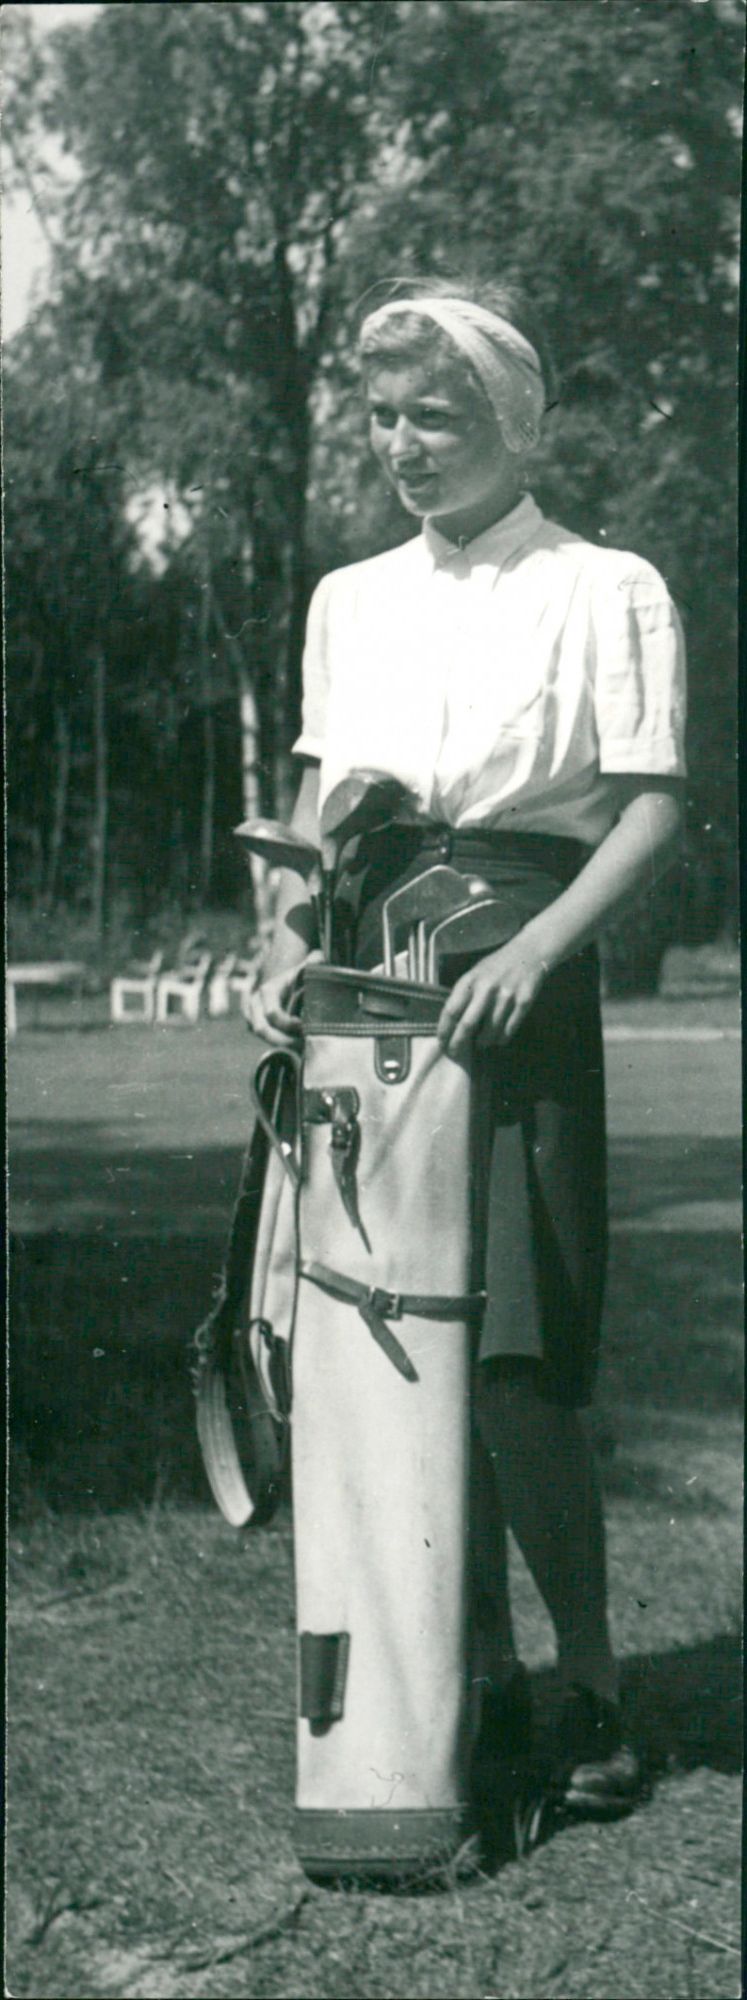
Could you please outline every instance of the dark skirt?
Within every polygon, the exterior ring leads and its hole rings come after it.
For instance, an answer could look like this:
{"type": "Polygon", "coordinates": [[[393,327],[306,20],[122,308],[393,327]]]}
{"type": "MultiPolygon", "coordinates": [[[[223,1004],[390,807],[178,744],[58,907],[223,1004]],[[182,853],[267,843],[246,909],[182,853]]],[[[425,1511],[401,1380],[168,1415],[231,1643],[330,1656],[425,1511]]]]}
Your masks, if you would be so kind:
{"type": "MultiPolygon", "coordinates": [[[[590,1401],[597,1366],[607,1244],[605,1103],[597,953],[589,947],[551,973],[516,1038],[503,1048],[475,1052],[475,1085],[478,1105],[474,1194],[475,1288],[486,1289],[487,1303],[479,1349],[480,1362],[510,1356],[536,1362],[540,1388],[548,1399],[575,1408],[590,1401]]],[[[467,875],[478,873],[508,906],[517,929],[562,892],[586,859],[588,850],[568,838],[416,828],[394,828],[368,840],[339,880],[339,916],[347,932],[349,961],[367,969],[381,961],[382,904],[393,889],[441,860],[467,875]]],[[[463,960],[447,968],[451,985],[471,961],[463,960]]]]}

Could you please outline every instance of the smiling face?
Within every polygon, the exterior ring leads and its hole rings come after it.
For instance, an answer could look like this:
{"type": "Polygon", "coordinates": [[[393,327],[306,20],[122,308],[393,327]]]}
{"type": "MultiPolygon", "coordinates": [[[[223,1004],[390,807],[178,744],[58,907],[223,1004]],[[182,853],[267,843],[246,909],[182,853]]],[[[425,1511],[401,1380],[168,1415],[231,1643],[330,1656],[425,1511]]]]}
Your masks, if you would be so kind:
{"type": "Polygon", "coordinates": [[[430,520],[450,541],[470,540],[511,510],[522,495],[521,465],[504,444],[497,420],[486,398],[456,361],[416,359],[368,364],[367,392],[370,414],[370,440],[375,455],[407,512],[430,520]]]}

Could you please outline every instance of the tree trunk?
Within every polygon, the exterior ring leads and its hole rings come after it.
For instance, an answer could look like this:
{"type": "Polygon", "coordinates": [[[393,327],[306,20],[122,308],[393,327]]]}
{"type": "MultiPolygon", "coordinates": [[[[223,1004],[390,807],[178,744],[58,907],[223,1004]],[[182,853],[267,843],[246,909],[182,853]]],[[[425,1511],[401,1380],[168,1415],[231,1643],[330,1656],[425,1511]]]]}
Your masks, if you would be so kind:
{"type": "Polygon", "coordinates": [[[286,379],[284,387],[284,407],[291,462],[291,471],[286,503],[287,589],[287,618],[284,668],[278,692],[280,715],[278,753],[273,774],[275,793],[283,808],[288,788],[289,747],[297,730],[301,705],[301,671],[307,591],[306,523],[311,435],[310,398],[310,371],[300,347],[294,296],[294,279],[285,242],[281,239],[276,246],[274,262],[278,296],[279,338],[286,357],[286,379]]]}
{"type": "Polygon", "coordinates": [[[209,649],[209,632],[212,594],[209,579],[206,578],[201,591],[198,635],[199,661],[203,710],[203,770],[200,838],[200,866],[199,875],[201,899],[205,903],[209,898],[213,867],[216,772],[215,721],[213,706],[213,685],[209,649]]]}
{"type": "Polygon", "coordinates": [[[282,595],[282,545],[268,529],[265,519],[255,508],[253,496],[247,511],[252,541],[252,569],[249,600],[250,616],[248,626],[251,682],[257,709],[258,743],[256,764],[260,795],[260,811],[274,816],[278,810],[275,783],[275,750],[278,734],[278,717],[281,701],[282,662],[278,657],[283,645],[280,635],[279,599],[282,595]]]}
{"type": "Polygon", "coordinates": [[[308,589],[306,534],[310,439],[308,409],[300,398],[292,431],[293,455],[293,485],[288,513],[288,619],[280,751],[275,777],[276,793],[283,806],[288,787],[289,749],[300,725],[302,690],[301,672],[308,589]]]}
{"type": "Polygon", "coordinates": [[[213,868],[216,770],[215,719],[212,704],[207,701],[203,713],[203,773],[200,850],[200,884],[202,901],[207,902],[209,898],[213,868]]]}
{"type": "Polygon", "coordinates": [[[243,815],[246,819],[261,815],[261,797],[259,763],[259,727],[257,706],[253,689],[248,672],[242,666],[239,670],[239,705],[241,752],[242,798],[243,815]]]}
{"type": "Polygon", "coordinates": [[[106,701],[106,662],[103,649],[100,644],[95,647],[93,660],[94,750],[94,817],[92,847],[92,873],[91,898],[93,929],[97,944],[101,944],[104,933],[108,820],[108,743],[106,701]]]}
{"type": "MultiPolygon", "coordinates": [[[[257,705],[250,678],[244,666],[239,667],[239,701],[241,744],[243,816],[246,820],[261,816],[261,779],[259,757],[259,719],[257,705]]],[[[251,854],[249,859],[256,919],[260,925],[269,918],[271,901],[268,866],[260,856],[251,854]]]]}
{"type": "Polygon", "coordinates": [[[184,906],[188,898],[189,868],[184,844],[180,788],[180,759],[179,712],[176,691],[171,688],[165,697],[163,725],[158,735],[159,781],[162,787],[165,801],[165,836],[167,847],[166,880],[168,897],[180,907],[184,906]]]}
{"type": "Polygon", "coordinates": [[[49,842],[45,886],[46,901],[51,910],[55,907],[61,857],[64,841],[67,811],[71,757],[71,734],[67,713],[62,703],[57,701],[54,708],[55,759],[52,796],[52,819],[49,842]]]}
{"type": "MultiPolygon", "coordinates": [[[[212,604],[215,620],[227,655],[235,669],[238,695],[241,769],[242,815],[245,820],[261,817],[263,809],[260,743],[261,736],[260,717],[255,681],[249,671],[241,647],[227,628],[217,591],[212,604]]],[[[267,865],[259,855],[247,855],[251,875],[255,913],[259,924],[268,917],[270,901],[267,865]]]]}

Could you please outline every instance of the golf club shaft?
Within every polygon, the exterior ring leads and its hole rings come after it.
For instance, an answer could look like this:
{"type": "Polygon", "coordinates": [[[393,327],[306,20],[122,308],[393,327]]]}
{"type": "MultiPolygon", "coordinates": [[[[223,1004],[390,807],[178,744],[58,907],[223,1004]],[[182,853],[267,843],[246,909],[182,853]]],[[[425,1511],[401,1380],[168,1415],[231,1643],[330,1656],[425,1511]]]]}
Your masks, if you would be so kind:
{"type": "Polygon", "coordinates": [[[335,865],[322,868],[322,883],[319,915],[320,939],[323,956],[327,963],[334,963],[334,901],[335,865]]]}

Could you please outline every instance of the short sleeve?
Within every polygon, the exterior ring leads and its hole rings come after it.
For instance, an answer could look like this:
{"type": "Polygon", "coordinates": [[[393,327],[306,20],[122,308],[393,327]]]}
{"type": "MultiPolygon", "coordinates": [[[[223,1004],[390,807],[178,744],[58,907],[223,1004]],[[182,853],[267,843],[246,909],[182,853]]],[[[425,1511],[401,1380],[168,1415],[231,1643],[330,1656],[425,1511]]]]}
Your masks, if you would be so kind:
{"type": "Polygon", "coordinates": [[[321,580],[312,596],[308,611],[302,667],[303,688],[301,733],[292,746],[294,755],[321,759],[324,747],[330,675],[328,649],[327,614],[329,577],[321,580]]]}
{"type": "Polygon", "coordinates": [[[595,680],[593,684],[600,772],[685,776],[686,673],[684,640],[680,620],[662,578],[651,566],[631,557],[618,558],[612,551],[603,553],[612,560],[606,576],[597,577],[594,593],[595,680]]]}

